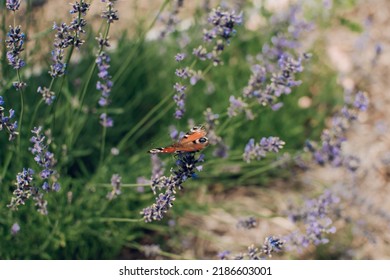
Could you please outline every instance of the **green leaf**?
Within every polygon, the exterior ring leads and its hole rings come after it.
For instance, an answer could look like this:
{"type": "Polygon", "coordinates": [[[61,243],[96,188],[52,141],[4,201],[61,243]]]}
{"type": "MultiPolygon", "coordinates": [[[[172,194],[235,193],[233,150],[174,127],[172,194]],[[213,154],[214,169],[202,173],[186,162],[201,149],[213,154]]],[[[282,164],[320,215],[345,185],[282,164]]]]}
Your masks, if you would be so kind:
{"type": "Polygon", "coordinates": [[[339,17],[339,20],[340,24],[348,28],[352,31],[354,32],[361,33],[363,32],[363,27],[358,23],[357,23],[345,18],[339,17]]]}

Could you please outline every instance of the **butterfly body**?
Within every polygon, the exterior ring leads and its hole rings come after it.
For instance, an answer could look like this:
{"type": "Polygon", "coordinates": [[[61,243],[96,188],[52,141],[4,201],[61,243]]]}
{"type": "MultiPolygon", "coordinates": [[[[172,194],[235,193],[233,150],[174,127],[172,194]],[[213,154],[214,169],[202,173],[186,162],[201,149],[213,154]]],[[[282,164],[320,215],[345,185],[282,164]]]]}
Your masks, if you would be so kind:
{"type": "Polygon", "coordinates": [[[148,152],[152,154],[163,153],[169,153],[192,152],[196,152],[201,150],[209,144],[208,139],[206,136],[206,132],[203,126],[195,126],[188,132],[177,142],[169,146],[160,148],[156,148],[149,151],[148,152]]]}

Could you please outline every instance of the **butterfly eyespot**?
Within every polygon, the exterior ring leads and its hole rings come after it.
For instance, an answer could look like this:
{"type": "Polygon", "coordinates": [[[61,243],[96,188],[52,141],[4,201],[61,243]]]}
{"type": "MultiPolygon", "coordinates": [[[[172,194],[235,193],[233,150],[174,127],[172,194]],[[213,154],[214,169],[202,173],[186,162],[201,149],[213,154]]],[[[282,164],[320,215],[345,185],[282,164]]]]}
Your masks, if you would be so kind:
{"type": "Polygon", "coordinates": [[[149,153],[153,154],[162,153],[174,153],[193,152],[197,152],[205,148],[208,144],[208,138],[204,136],[207,134],[204,126],[200,125],[201,126],[195,126],[188,132],[177,142],[163,148],[156,148],[149,151],[149,153]]]}

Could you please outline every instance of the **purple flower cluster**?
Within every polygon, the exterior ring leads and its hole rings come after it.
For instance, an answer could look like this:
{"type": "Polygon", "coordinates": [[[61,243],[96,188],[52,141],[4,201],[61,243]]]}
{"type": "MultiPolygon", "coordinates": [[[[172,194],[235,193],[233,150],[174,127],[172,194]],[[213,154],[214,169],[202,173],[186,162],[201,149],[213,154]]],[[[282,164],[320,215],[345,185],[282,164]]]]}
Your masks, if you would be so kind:
{"type": "Polygon", "coordinates": [[[332,224],[331,213],[335,210],[335,206],[339,203],[340,199],[332,194],[329,190],[327,190],[316,199],[307,200],[303,208],[296,210],[290,208],[289,215],[290,220],[296,223],[302,223],[305,228],[304,232],[297,231],[285,237],[290,248],[291,247],[295,247],[298,249],[305,248],[312,244],[316,245],[325,244],[329,242],[325,235],[331,233],[335,233],[336,229],[332,224]]]}
{"type": "Polygon", "coordinates": [[[101,17],[106,19],[109,24],[113,23],[115,21],[119,20],[118,14],[118,11],[113,9],[115,3],[113,3],[117,0],[111,0],[113,1],[107,0],[102,0],[102,2],[107,2],[106,6],[106,10],[102,12],[102,13],[101,17]]]}
{"type": "Polygon", "coordinates": [[[179,83],[176,83],[174,86],[175,92],[176,92],[173,98],[175,102],[177,107],[175,112],[174,115],[176,119],[181,119],[183,116],[185,112],[185,101],[186,93],[185,95],[186,86],[179,83]]]}
{"type": "Polygon", "coordinates": [[[164,39],[167,35],[175,31],[175,28],[179,22],[178,13],[179,15],[180,10],[183,6],[184,2],[184,0],[176,0],[173,6],[173,8],[165,18],[165,16],[161,18],[161,20],[164,25],[164,29],[160,32],[159,37],[160,39],[164,39]]]}
{"type": "Polygon", "coordinates": [[[11,120],[13,119],[15,113],[13,109],[9,109],[9,115],[7,116],[4,114],[5,110],[3,106],[5,102],[4,101],[2,96],[0,96],[0,130],[1,132],[4,128],[9,134],[9,141],[11,141],[15,139],[18,134],[17,130],[16,132],[17,126],[17,121],[12,122],[11,120]]]}
{"type": "Polygon", "coordinates": [[[159,178],[163,176],[165,170],[164,165],[164,164],[156,154],[152,154],[151,157],[152,172],[151,176],[152,188],[153,193],[156,194],[156,191],[154,187],[152,186],[156,186],[159,184],[155,181],[159,180],[159,178]]]}
{"type": "Polygon", "coordinates": [[[287,14],[278,15],[274,15],[271,20],[274,26],[282,28],[275,31],[270,44],[264,44],[261,53],[256,55],[257,62],[253,60],[252,72],[247,85],[243,90],[243,94],[244,100],[238,98],[230,97],[230,106],[228,110],[228,114],[231,118],[242,112],[246,113],[248,119],[254,119],[253,115],[248,108],[249,99],[256,100],[259,105],[266,106],[270,106],[272,110],[276,111],[282,107],[283,103],[278,101],[280,96],[290,94],[293,88],[300,85],[302,81],[296,80],[295,75],[303,71],[303,62],[310,58],[310,54],[296,55],[297,50],[299,46],[299,40],[301,33],[310,29],[311,25],[304,21],[299,19],[299,10],[298,6],[293,6],[287,14]]]}
{"type": "Polygon", "coordinates": [[[43,215],[48,215],[47,206],[47,202],[43,198],[43,194],[39,192],[38,188],[33,185],[33,179],[34,171],[29,168],[27,169],[23,169],[23,171],[18,173],[16,177],[16,188],[13,193],[14,196],[11,198],[11,202],[6,206],[14,210],[18,210],[19,205],[25,205],[26,201],[31,197],[32,197],[37,207],[37,211],[43,215]]]}
{"type": "Polygon", "coordinates": [[[118,174],[113,174],[111,178],[111,184],[113,188],[112,191],[107,194],[107,198],[110,200],[114,199],[115,198],[121,194],[121,179],[122,179],[120,175],[118,174]]]}
{"type": "MultiPolygon", "coordinates": [[[[21,30],[21,26],[13,26],[9,25],[9,31],[7,34],[7,38],[5,41],[7,49],[6,56],[9,64],[17,71],[26,65],[25,61],[19,57],[24,48],[25,34],[21,30]]],[[[19,9],[20,5],[20,1],[10,0],[6,0],[6,8],[14,12],[19,9]]],[[[23,89],[26,85],[26,83],[19,80],[12,83],[15,89],[19,90],[23,89]]]]}
{"type": "MultiPolygon", "coordinates": [[[[105,47],[110,47],[109,38],[100,34],[96,39],[99,45],[99,49],[97,57],[95,61],[98,69],[98,80],[96,85],[96,89],[101,92],[101,96],[98,103],[102,107],[108,106],[110,103],[110,96],[111,90],[113,86],[112,78],[109,72],[111,58],[107,53],[103,51],[105,47]]],[[[102,0],[102,2],[106,2],[106,9],[102,12],[101,17],[106,19],[107,23],[107,29],[115,21],[120,19],[117,14],[117,10],[114,10],[114,1],[108,1],[102,0]]],[[[100,114],[100,122],[102,126],[107,127],[113,127],[113,121],[111,117],[108,117],[106,113],[100,114]]]]}
{"type": "Polygon", "coordinates": [[[249,107],[249,105],[244,101],[243,101],[241,97],[235,98],[234,96],[230,96],[229,100],[230,104],[228,108],[228,116],[231,117],[236,116],[240,113],[245,112],[247,120],[252,120],[255,118],[254,117],[253,113],[249,107]]]}
{"type": "Polygon", "coordinates": [[[296,59],[291,55],[287,53],[283,53],[279,58],[277,62],[278,66],[276,70],[271,72],[267,70],[267,68],[256,63],[252,68],[252,74],[249,80],[248,85],[244,88],[243,93],[244,98],[254,98],[261,106],[271,106],[276,105],[279,97],[284,94],[287,95],[291,93],[291,89],[301,84],[301,81],[295,79],[295,74],[299,73],[303,71],[302,61],[310,56],[306,54],[296,59]]]}
{"type": "MultiPolygon", "coordinates": [[[[199,80],[203,79],[202,71],[197,71],[187,67],[184,68],[178,68],[175,70],[175,74],[181,81],[176,83],[173,87],[175,91],[175,94],[173,98],[175,102],[177,107],[174,115],[176,119],[181,119],[185,112],[185,100],[186,96],[185,92],[187,88],[187,86],[183,84],[185,80],[189,79],[189,85],[195,85],[199,80]]],[[[183,61],[186,56],[184,53],[179,53],[174,56],[177,63],[183,61]]]]}
{"type": "Polygon", "coordinates": [[[19,233],[20,229],[20,227],[18,223],[14,223],[11,228],[11,233],[13,236],[19,233]]]}
{"type": "Polygon", "coordinates": [[[249,229],[253,229],[253,228],[257,227],[257,222],[255,218],[253,217],[249,217],[245,219],[243,219],[238,221],[237,226],[239,228],[249,229]]]}
{"type": "Polygon", "coordinates": [[[232,258],[228,258],[231,253],[230,251],[225,251],[218,253],[218,257],[223,260],[229,259],[240,260],[248,259],[246,260],[259,260],[272,257],[271,252],[282,252],[285,242],[285,240],[279,238],[274,236],[269,236],[265,238],[264,242],[261,246],[257,247],[253,244],[249,246],[246,253],[241,253],[237,255],[232,258]]]}
{"type": "Polygon", "coordinates": [[[100,124],[104,127],[112,127],[113,125],[113,121],[111,117],[108,117],[106,113],[102,113],[100,116],[100,124]]]}
{"type": "Polygon", "coordinates": [[[344,166],[351,171],[356,171],[360,164],[360,160],[356,156],[350,155],[345,155],[342,150],[342,145],[346,140],[346,132],[348,128],[357,118],[358,111],[363,111],[367,110],[368,104],[368,99],[366,94],[360,91],[355,96],[352,102],[347,99],[346,103],[339,113],[333,117],[331,128],[323,130],[321,137],[321,145],[311,141],[306,141],[306,148],[312,155],[315,162],[320,165],[330,164],[335,167],[344,166]]]}
{"type": "Polygon", "coordinates": [[[213,9],[209,14],[208,21],[212,28],[204,31],[203,40],[207,43],[212,43],[214,44],[213,48],[209,53],[205,47],[201,46],[193,50],[193,54],[201,60],[205,60],[207,59],[212,61],[214,65],[218,65],[222,63],[220,57],[221,53],[222,53],[226,46],[230,44],[230,40],[235,33],[236,33],[235,26],[242,24],[242,14],[236,15],[234,11],[228,11],[224,10],[220,7],[216,8],[218,9],[213,9]]]}
{"type": "Polygon", "coordinates": [[[30,141],[33,143],[33,147],[29,149],[34,156],[34,159],[38,165],[43,169],[39,174],[41,179],[45,180],[42,186],[42,189],[46,191],[54,191],[58,192],[60,188],[60,184],[57,182],[58,176],[57,172],[54,169],[56,162],[55,157],[54,159],[54,154],[49,151],[48,147],[45,143],[46,138],[41,132],[43,127],[39,127],[32,130],[33,136],[30,141]],[[51,179],[53,182],[51,186],[49,184],[46,180],[51,179]]]}
{"type": "Polygon", "coordinates": [[[285,144],[285,142],[281,140],[277,137],[272,137],[272,136],[267,138],[263,137],[259,142],[260,143],[255,143],[255,141],[253,138],[249,140],[248,144],[246,145],[243,157],[244,160],[249,163],[252,160],[257,159],[255,160],[260,160],[265,157],[267,153],[271,152],[276,153],[278,153],[280,149],[282,149],[285,144]]]}
{"type": "Polygon", "coordinates": [[[34,192],[34,188],[32,184],[34,171],[33,170],[29,168],[30,169],[23,169],[23,171],[18,173],[16,177],[16,190],[12,193],[16,196],[11,198],[11,203],[7,206],[14,210],[17,210],[18,205],[24,205],[25,203],[31,196],[34,192]]]}
{"type": "Polygon", "coordinates": [[[6,7],[7,9],[15,12],[15,11],[19,9],[21,0],[6,0],[6,7]]]}
{"type": "Polygon", "coordinates": [[[143,209],[140,214],[143,216],[145,222],[151,222],[154,220],[161,220],[168,211],[171,208],[176,197],[176,191],[183,188],[182,184],[188,179],[194,177],[196,171],[200,171],[203,167],[198,164],[204,161],[204,155],[202,154],[197,158],[195,157],[195,153],[178,153],[176,163],[177,169],[171,169],[171,174],[169,177],[163,176],[153,179],[152,184],[152,190],[164,190],[164,192],[159,193],[156,198],[156,202],[151,206],[143,209]]]}
{"type": "MultiPolygon", "coordinates": [[[[220,56],[226,45],[230,44],[230,38],[237,32],[234,28],[236,24],[241,24],[242,20],[242,15],[236,15],[234,11],[231,12],[223,10],[219,7],[209,12],[208,21],[213,27],[209,30],[205,31],[203,40],[207,43],[215,43],[213,49],[209,52],[206,47],[201,45],[193,50],[193,55],[200,60],[208,60],[212,61],[214,65],[218,65],[222,63],[220,57],[220,56]]],[[[187,79],[189,79],[189,85],[195,85],[198,81],[203,79],[203,73],[199,70],[197,71],[188,67],[177,68],[175,72],[176,76],[182,80],[174,85],[175,94],[173,98],[177,106],[176,110],[174,114],[175,118],[180,119],[182,118],[185,112],[185,102],[186,96],[185,92],[187,87],[183,82],[187,79]]],[[[176,62],[182,62],[186,56],[184,53],[178,53],[175,57],[176,62]]]]}
{"type": "Polygon", "coordinates": [[[44,101],[47,105],[51,105],[53,102],[55,98],[55,93],[49,89],[45,87],[43,87],[43,88],[39,86],[37,90],[37,92],[41,94],[44,101]]]}
{"type": "Polygon", "coordinates": [[[103,107],[109,105],[110,102],[109,98],[112,86],[113,86],[113,82],[111,81],[111,77],[108,71],[108,70],[110,66],[110,59],[109,55],[104,52],[101,52],[97,57],[95,62],[98,68],[98,75],[99,79],[96,85],[97,90],[101,91],[101,96],[99,100],[99,105],[103,107]]]}
{"type": "Polygon", "coordinates": [[[9,64],[10,65],[16,70],[18,70],[25,66],[25,61],[20,58],[20,53],[24,50],[23,47],[25,38],[25,34],[21,32],[21,26],[15,26],[17,27],[10,26],[9,32],[7,34],[7,39],[5,40],[8,51],[7,52],[7,57],[9,64]]]}
{"type": "Polygon", "coordinates": [[[85,33],[84,26],[85,28],[86,23],[85,19],[81,16],[85,16],[89,8],[90,4],[86,3],[82,1],[78,2],[77,1],[72,5],[72,9],[70,10],[70,14],[74,15],[73,19],[70,24],[62,23],[58,25],[54,22],[53,28],[56,32],[54,43],[54,49],[52,52],[52,57],[53,63],[50,67],[49,73],[53,79],[54,78],[65,75],[66,65],[63,60],[64,58],[64,53],[65,49],[71,46],[78,48],[85,42],[81,38],[81,34],[85,33]]]}

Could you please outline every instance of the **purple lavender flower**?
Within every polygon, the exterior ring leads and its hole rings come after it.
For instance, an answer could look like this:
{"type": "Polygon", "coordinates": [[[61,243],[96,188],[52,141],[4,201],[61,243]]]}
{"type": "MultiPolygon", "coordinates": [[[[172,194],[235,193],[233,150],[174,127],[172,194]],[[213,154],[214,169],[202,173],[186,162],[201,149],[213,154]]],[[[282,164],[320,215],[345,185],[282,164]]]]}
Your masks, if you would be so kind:
{"type": "Polygon", "coordinates": [[[268,152],[278,153],[280,149],[282,149],[285,144],[285,142],[281,140],[277,137],[272,137],[272,136],[267,138],[263,137],[259,142],[260,143],[255,143],[255,141],[253,138],[249,140],[248,144],[246,145],[245,150],[243,156],[244,160],[249,163],[252,160],[257,159],[255,160],[260,160],[265,157],[268,152]]]}
{"type": "Polygon", "coordinates": [[[248,247],[247,256],[249,260],[260,260],[260,255],[259,255],[260,253],[258,248],[254,246],[254,244],[253,244],[249,246],[248,247]]]}
{"type": "Polygon", "coordinates": [[[113,174],[111,178],[111,184],[113,188],[112,191],[107,194],[107,198],[110,200],[114,199],[115,198],[121,194],[121,176],[118,175],[120,174],[113,174]]]}
{"type": "Polygon", "coordinates": [[[305,227],[305,232],[295,232],[285,237],[286,240],[289,245],[297,248],[306,247],[312,244],[316,245],[328,243],[329,240],[325,237],[325,234],[334,233],[336,229],[332,224],[330,216],[332,209],[339,203],[340,199],[333,194],[328,190],[327,190],[316,199],[311,199],[306,201],[304,207],[295,211],[291,208],[289,216],[294,223],[302,222],[305,227]]]}
{"type": "Polygon", "coordinates": [[[35,201],[35,206],[37,206],[37,210],[40,214],[45,215],[49,214],[48,213],[47,206],[47,202],[45,199],[44,201],[43,194],[38,192],[33,196],[33,200],[35,201]]]}
{"type": "Polygon", "coordinates": [[[176,198],[176,191],[183,188],[182,184],[188,179],[193,177],[200,166],[198,164],[204,161],[204,157],[202,154],[197,158],[195,158],[195,153],[181,153],[176,156],[178,157],[176,163],[177,169],[171,169],[171,174],[169,177],[163,176],[154,179],[152,183],[152,190],[165,190],[164,192],[160,193],[156,196],[156,202],[151,206],[143,209],[140,214],[143,216],[145,222],[150,222],[154,220],[161,220],[168,211],[173,205],[173,203],[176,198]]]}
{"type": "Polygon", "coordinates": [[[179,132],[175,126],[174,125],[170,125],[169,128],[169,132],[170,138],[173,139],[171,140],[175,142],[179,140],[179,132]]]}
{"type": "Polygon", "coordinates": [[[115,0],[112,1],[108,0],[107,1],[103,0],[101,1],[103,2],[107,2],[106,6],[106,10],[102,12],[102,18],[105,18],[109,24],[113,23],[115,21],[119,20],[118,14],[118,11],[113,9],[115,2],[115,0]]]}
{"type": "Polygon", "coordinates": [[[14,237],[20,230],[20,227],[18,223],[14,223],[11,228],[11,233],[14,237]]]}
{"type": "Polygon", "coordinates": [[[282,102],[278,102],[280,103],[277,103],[271,106],[271,108],[273,111],[277,111],[281,108],[283,107],[283,103],[282,102]]]}
{"type": "Polygon", "coordinates": [[[62,23],[58,26],[55,22],[52,29],[57,31],[56,32],[54,43],[54,49],[51,53],[53,62],[50,68],[49,73],[53,79],[64,75],[66,70],[66,63],[63,61],[64,57],[64,50],[70,46],[75,46],[73,47],[79,48],[85,41],[81,39],[81,35],[85,32],[84,28],[86,24],[85,18],[81,17],[86,15],[86,13],[89,9],[90,4],[86,3],[82,1],[78,2],[76,1],[72,6],[70,12],[74,17],[69,25],[62,23]]]}
{"type": "Polygon", "coordinates": [[[96,86],[97,90],[101,91],[101,96],[99,100],[99,105],[103,107],[108,105],[110,102],[110,98],[109,100],[111,90],[113,85],[110,74],[109,74],[108,70],[110,66],[110,58],[106,53],[102,52],[101,52],[96,59],[96,64],[98,68],[98,76],[100,80],[97,82],[96,86]]]}
{"type": "Polygon", "coordinates": [[[10,10],[15,12],[15,11],[19,9],[21,0],[6,0],[6,8],[10,10]]]}
{"type": "Polygon", "coordinates": [[[51,105],[53,102],[55,98],[55,93],[49,89],[45,87],[43,87],[43,88],[39,86],[37,90],[37,92],[41,94],[43,99],[47,105],[51,105]]]}
{"type": "Polygon", "coordinates": [[[179,68],[175,70],[175,75],[180,78],[185,79],[189,77],[189,73],[187,68],[179,68]]]}
{"type": "Polygon", "coordinates": [[[208,21],[212,28],[204,31],[203,39],[206,43],[210,43],[214,44],[212,49],[209,53],[205,47],[201,46],[193,50],[193,54],[201,60],[205,60],[207,59],[213,62],[214,65],[218,65],[222,63],[220,57],[222,53],[226,46],[230,44],[230,40],[235,33],[236,33],[235,26],[242,24],[242,14],[236,15],[234,11],[228,11],[224,10],[220,7],[216,8],[218,9],[213,9],[209,14],[208,21]]]}
{"type": "Polygon", "coordinates": [[[20,53],[24,50],[23,47],[25,38],[25,34],[21,32],[21,28],[20,26],[16,26],[16,27],[11,26],[9,27],[9,31],[7,34],[7,39],[5,40],[8,51],[7,52],[7,57],[9,64],[10,65],[16,70],[18,70],[25,66],[25,61],[20,58],[20,53]]]}
{"type": "Polygon", "coordinates": [[[224,142],[222,138],[223,137],[218,136],[216,132],[216,128],[219,122],[219,114],[216,114],[212,112],[211,108],[207,108],[204,112],[203,114],[205,119],[206,124],[205,125],[207,132],[208,130],[208,135],[209,143],[213,146],[215,147],[213,153],[214,156],[222,158],[226,158],[228,156],[228,152],[229,148],[224,142]]]}
{"type": "Polygon", "coordinates": [[[240,220],[238,221],[237,226],[238,228],[251,229],[255,228],[257,226],[257,222],[255,218],[253,217],[248,217],[250,218],[240,220]]]}
{"type": "Polygon", "coordinates": [[[234,258],[236,260],[241,260],[245,259],[252,260],[259,260],[272,257],[271,253],[274,252],[281,252],[285,243],[285,241],[281,239],[274,236],[267,236],[264,241],[263,245],[258,247],[253,244],[249,246],[246,253],[241,253],[234,258]]]}
{"type": "Polygon", "coordinates": [[[160,32],[159,37],[160,39],[164,39],[167,35],[175,31],[177,25],[180,21],[178,15],[180,11],[180,10],[183,6],[183,0],[176,0],[172,6],[173,6],[172,10],[166,15],[163,15],[160,19],[164,25],[164,29],[160,32]]]}
{"type": "Polygon", "coordinates": [[[22,82],[16,81],[12,83],[13,87],[18,91],[21,90],[27,86],[28,85],[24,82],[22,82]]]}
{"type": "Polygon", "coordinates": [[[266,237],[264,243],[262,247],[262,253],[268,257],[272,257],[271,253],[274,252],[278,252],[282,251],[285,241],[281,239],[274,236],[268,236],[270,237],[266,237]]]}
{"type": "Polygon", "coordinates": [[[283,94],[291,94],[291,88],[295,87],[301,84],[301,81],[295,80],[295,74],[303,71],[302,58],[295,59],[289,54],[286,53],[281,55],[278,61],[277,67],[271,67],[275,68],[272,73],[267,70],[271,66],[264,67],[256,64],[252,68],[252,74],[249,80],[248,85],[244,88],[243,93],[244,97],[249,98],[255,98],[260,105],[266,106],[270,105],[276,108],[281,107],[283,103],[275,103],[278,97],[279,97],[283,94]]]}
{"type": "Polygon", "coordinates": [[[234,11],[228,12],[230,11],[225,11],[220,7],[216,8],[218,9],[214,9],[209,13],[208,22],[214,26],[211,30],[206,30],[204,37],[205,41],[210,41],[214,39],[219,37],[226,41],[226,45],[230,43],[229,39],[237,32],[234,28],[235,25],[240,25],[242,22],[242,14],[236,15],[234,11]]]}
{"type": "Polygon", "coordinates": [[[200,46],[194,49],[193,50],[192,54],[196,56],[199,59],[203,61],[207,59],[208,58],[207,53],[207,49],[204,47],[200,45],[200,46]]]}
{"type": "MultiPolygon", "coordinates": [[[[99,79],[96,85],[97,90],[101,92],[101,95],[98,103],[102,108],[110,104],[110,96],[111,90],[113,86],[112,78],[108,71],[110,67],[110,57],[103,49],[110,46],[109,40],[108,36],[104,37],[100,34],[100,35],[97,39],[99,46],[99,51],[96,59],[96,63],[98,70],[98,75],[99,79]]],[[[114,8],[115,1],[111,1],[101,1],[106,3],[106,10],[102,12],[101,17],[107,19],[107,29],[115,21],[119,19],[117,12],[114,8]]],[[[101,121],[100,123],[105,127],[112,127],[113,125],[112,119],[108,118],[106,112],[100,116],[101,121]]]]}
{"type": "Polygon", "coordinates": [[[112,127],[114,123],[111,117],[108,117],[106,113],[102,113],[100,116],[100,124],[104,127],[112,127]]]}
{"type": "Polygon", "coordinates": [[[196,84],[198,81],[203,79],[203,75],[202,71],[198,70],[200,71],[194,71],[196,70],[189,69],[188,71],[190,79],[190,83],[192,86],[196,84]]]}
{"type": "Polygon", "coordinates": [[[29,168],[30,169],[23,169],[23,171],[18,173],[16,177],[16,191],[15,189],[13,193],[14,195],[11,200],[10,204],[6,206],[13,210],[17,210],[19,205],[24,205],[27,200],[36,192],[33,185],[32,184],[34,171],[33,170],[29,168]]]}
{"type": "Polygon", "coordinates": [[[58,176],[57,172],[54,169],[56,162],[55,157],[54,159],[54,154],[49,151],[47,144],[45,144],[46,137],[41,133],[42,127],[35,128],[31,131],[34,136],[29,140],[33,143],[33,147],[29,149],[35,157],[33,158],[42,169],[42,170],[39,174],[42,180],[46,180],[50,178],[54,181],[50,187],[47,181],[43,184],[42,188],[47,191],[59,191],[60,187],[59,183],[57,182],[58,176]]]}
{"type": "Polygon", "coordinates": [[[353,102],[354,107],[360,111],[366,111],[368,107],[369,101],[367,96],[364,92],[360,91],[356,93],[354,103],[353,102]]]}
{"type": "Polygon", "coordinates": [[[228,258],[228,257],[231,253],[230,251],[226,250],[225,251],[219,252],[217,255],[220,260],[224,260],[228,258]]]}
{"type": "Polygon", "coordinates": [[[184,115],[185,111],[185,99],[186,95],[185,94],[186,86],[183,85],[179,83],[176,83],[174,86],[176,93],[173,98],[177,106],[175,113],[175,118],[180,119],[184,115]]]}
{"type": "Polygon", "coordinates": [[[245,112],[247,119],[252,120],[254,119],[254,116],[252,112],[248,107],[248,105],[247,103],[243,101],[241,97],[235,98],[234,96],[230,96],[229,100],[230,104],[230,105],[228,109],[228,116],[231,117],[237,116],[240,113],[245,112]]]}
{"type": "Polygon", "coordinates": [[[328,163],[335,167],[346,166],[348,170],[355,171],[358,169],[360,161],[357,157],[350,155],[345,155],[342,150],[342,145],[346,140],[346,132],[348,128],[357,118],[357,110],[366,111],[368,104],[368,100],[366,95],[362,92],[358,92],[353,100],[347,96],[346,100],[346,104],[339,113],[334,116],[332,120],[332,126],[328,129],[324,129],[321,136],[321,145],[311,141],[306,141],[305,147],[312,155],[315,162],[320,165],[324,165],[328,163]],[[350,99],[355,101],[350,105],[350,99]]]}
{"type": "Polygon", "coordinates": [[[89,10],[89,8],[90,4],[80,1],[80,3],[78,2],[70,5],[72,5],[72,9],[70,10],[70,14],[81,14],[85,16],[87,11],[89,10]]]}
{"type": "Polygon", "coordinates": [[[293,88],[300,85],[301,81],[295,79],[296,74],[303,71],[303,67],[302,63],[306,60],[310,58],[310,54],[304,54],[299,56],[295,55],[296,51],[299,46],[299,38],[302,32],[309,30],[312,25],[298,18],[299,10],[299,6],[294,6],[285,14],[275,14],[270,20],[276,28],[276,35],[271,38],[271,42],[263,45],[261,52],[256,57],[258,61],[252,67],[252,72],[247,85],[243,90],[243,95],[245,99],[254,98],[261,106],[270,106],[274,110],[278,110],[284,104],[277,99],[284,94],[290,94],[293,88]]]}
{"type": "Polygon", "coordinates": [[[179,53],[175,55],[175,60],[178,62],[183,61],[186,56],[184,53],[179,53]]]}
{"type": "MultiPolygon", "coordinates": [[[[165,165],[160,159],[157,154],[152,154],[151,157],[152,169],[151,180],[152,182],[163,176],[165,170],[164,165],[165,165]]],[[[156,192],[154,191],[156,190],[152,189],[154,193],[156,192]]],[[[153,182],[152,185],[154,185],[153,182]]]]}
{"type": "Polygon", "coordinates": [[[5,109],[1,106],[5,103],[2,96],[0,96],[0,130],[1,132],[4,128],[9,134],[9,141],[11,141],[15,139],[18,134],[17,130],[16,132],[17,126],[17,121],[12,122],[11,120],[14,118],[15,114],[14,110],[12,109],[9,110],[9,114],[7,117],[5,114],[5,109]]]}

